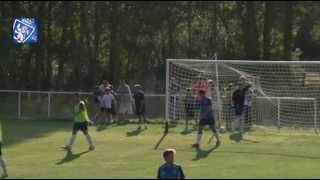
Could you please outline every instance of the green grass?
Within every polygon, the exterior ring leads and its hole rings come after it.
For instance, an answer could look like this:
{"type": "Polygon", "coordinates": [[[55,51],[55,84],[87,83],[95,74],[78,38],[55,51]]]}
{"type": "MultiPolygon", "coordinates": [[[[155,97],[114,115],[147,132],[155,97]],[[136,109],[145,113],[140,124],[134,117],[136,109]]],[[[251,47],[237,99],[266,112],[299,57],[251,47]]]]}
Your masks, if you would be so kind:
{"type": "Polygon", "coordinates": [[[117,126],[113,125],[104,129],[99,130],[95,127],[91,127],[90,131],[96,144],[96,151],[86,152],[88,147],[82,134],[78,134],[72,155],[61,149],[69,139],[72,123],[61,121],[29,121],[7,120],[3,122],[4,140],[4,147],[3,152],[8,164],[9,173],[11,178],[155,178],[158,167],[163,163],[161,153],[166,148],[173,148],[177,149],[176,161],[183,166],[187,178],[316,178],[320,177],[319,165],[320,157],[320,143],[318,135],[307,133],[284,130],[280,133],[267,129],[262,128],[246,133],[240,142],[234,136],[230,137],[229,133],[222,134],[223,145],[213,150],[214,144],[207,144],[212,132],[205,131],[200,151],[190,148],[195,138],[195,132],[184,132],[184,127],[180,126],[170,129],[170,133],[162,140],[157,149],[154,149],[161,138],[163,130],[161,125],[154,124],[150,125],[148,130],[137,133],[135,124],[117,126]]]}

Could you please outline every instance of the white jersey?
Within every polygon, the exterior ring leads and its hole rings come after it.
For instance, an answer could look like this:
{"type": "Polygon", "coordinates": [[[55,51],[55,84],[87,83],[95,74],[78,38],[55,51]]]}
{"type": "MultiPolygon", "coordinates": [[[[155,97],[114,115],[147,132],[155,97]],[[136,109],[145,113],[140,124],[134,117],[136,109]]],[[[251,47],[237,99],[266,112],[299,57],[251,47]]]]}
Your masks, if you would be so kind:
{"type": "Polygon", "coordinates": [[[216,110],[220,109],[221,102],[219,90],[219,89],[215,87],[217,86],[212,86],[214,87],[208,87],[208,89],[206,93],[206,96],[211,99],[212,103],[212,105],[213,109],[217,109],[216,110]]]}
{"type": "Polygon", "coordinates": [[[102,98],[102,102],[101,100],[102,106],[102,107],[110,109],[112,108],[112,101],[114,100],[114,96],[110,93],[111,94],[105,94],[102,98]]]}
{"type": "Polygon", "coordinates": [[[254,91],[252,88],[249,88],[245,93],[244,105],[247,106],[251,107],[252,105],[253,97],[255,96],[254,91]]]}

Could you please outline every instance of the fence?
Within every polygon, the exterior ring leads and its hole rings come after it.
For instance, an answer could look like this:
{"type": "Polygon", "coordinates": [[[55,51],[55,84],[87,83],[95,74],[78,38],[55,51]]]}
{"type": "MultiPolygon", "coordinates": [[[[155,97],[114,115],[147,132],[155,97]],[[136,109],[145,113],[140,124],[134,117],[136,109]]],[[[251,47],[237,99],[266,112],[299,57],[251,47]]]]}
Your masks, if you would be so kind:
{"type": "MultiPolygon", "coordinates": [[[[32,119],[67,119],[72,117],[73,104],[74,100],[74,94],[79,93],[82,98],[86,100],[88,105],[89,115],[91,117],[93,116],[94,108],[93,96],[91,92],[66,92],[44,91],[30,91],[8,90],[0,90],[0,116],[3,118],[32,119]]],[[[145,94],[146,108],[146,116],[151,119],[163,119],[165,115],[165,95],[161,94],[145,94]]]]}

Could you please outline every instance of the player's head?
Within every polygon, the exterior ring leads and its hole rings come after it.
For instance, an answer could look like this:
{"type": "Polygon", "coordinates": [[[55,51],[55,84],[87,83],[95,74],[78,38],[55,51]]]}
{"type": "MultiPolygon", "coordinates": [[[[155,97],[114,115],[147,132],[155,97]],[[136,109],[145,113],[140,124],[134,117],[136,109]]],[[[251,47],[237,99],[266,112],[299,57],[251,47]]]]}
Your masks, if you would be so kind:
{"type": "Polygon", "coordinates": [[[174,163],[174,156],[176,153],[175,149],[166,149],[163,153],[163,157],[165,161],[165,162],[170,164],[174,163]]]}
{"type": "Polygon", "coordinates": [[[106,87],[105,89],[105,93],[108,94],[111,92],[111,88],[110,87],[106,87]]]}
{"type": "Polygon", "coordinates": [[[191,88],[188,88],[186,89],[188,93],[191,93],[192,88],[191,90],[191,88]]]}
{"type": "Polygon", "coordinates": [[[142,86],[139,84],[135,84],[134,87],[137,91],[138,90],[142,89],[142,86]]]}
{"type": "Polygon", "coordinates": [[[200,90],[199,89],[198,94],[200,97],[204,97],[206,93],[204,90],[200,90]]]}
{"type": "Polygon", "coordinates": [[[207,81],[208,85],[213,85],[214,83],[212,79],[208,79],[207,81]]]}

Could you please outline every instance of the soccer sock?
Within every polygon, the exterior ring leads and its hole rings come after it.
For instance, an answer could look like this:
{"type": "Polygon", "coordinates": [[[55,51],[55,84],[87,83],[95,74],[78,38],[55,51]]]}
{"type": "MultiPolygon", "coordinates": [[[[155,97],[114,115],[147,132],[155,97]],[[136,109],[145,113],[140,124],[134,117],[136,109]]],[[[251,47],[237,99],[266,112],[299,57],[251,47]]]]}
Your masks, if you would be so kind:
{"type": "Polygon", "coordinates": [[[68,146],[70,147],[74,144],[76,137],[75,133],[74,135],[73,133],[72,135],[69,142],[68,146]]]}
{"type": "Polygon", "coordinates": [[[199,144],[201,140],[202,136],[202,133],[197,133],[196,140],[195,144],[199,144]]]}
{"type": "Polygon", "coordinates": [[[88,134],[85,135],[87,141],[91,147],[92,145],[93,147],[93,144],[91,136],[88,134]]]}
{"type": "Polygon", "coordinates": [[[0,161],[0,165],[2,169],[4,174],[7,175],[8,174],[7,171],[6,165],[7,166],[5,161],[1,156],[0,161]]]}

